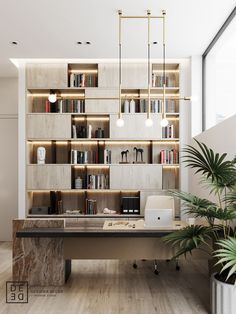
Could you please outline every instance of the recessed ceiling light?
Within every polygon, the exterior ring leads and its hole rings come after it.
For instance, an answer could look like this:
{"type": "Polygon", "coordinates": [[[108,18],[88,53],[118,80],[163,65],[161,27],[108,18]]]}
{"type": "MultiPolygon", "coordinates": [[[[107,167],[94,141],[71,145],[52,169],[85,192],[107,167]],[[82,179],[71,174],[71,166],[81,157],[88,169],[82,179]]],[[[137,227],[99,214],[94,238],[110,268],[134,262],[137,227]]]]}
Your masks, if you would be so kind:
{"type": "Polygon", "coordinates": [[[89,41],[84,42],[87,44],[85,45],[90,45],[92,43],[89,41]]]}
{"type": "Polygon", "coordinates": [[[157,41],[154,41],[153,44],[156,45],[157,43],[157,41]]]}
{"type": "Polygon", "coordinates": [[[16,41],[12,41],[11,44],[14,45],[18,45],[18,42],[16,41]]]}
{"type": "Polygon", "coordinates": [[[80,41],[77,42],[78,45],[82,45],[82,42],[80,41]]]}

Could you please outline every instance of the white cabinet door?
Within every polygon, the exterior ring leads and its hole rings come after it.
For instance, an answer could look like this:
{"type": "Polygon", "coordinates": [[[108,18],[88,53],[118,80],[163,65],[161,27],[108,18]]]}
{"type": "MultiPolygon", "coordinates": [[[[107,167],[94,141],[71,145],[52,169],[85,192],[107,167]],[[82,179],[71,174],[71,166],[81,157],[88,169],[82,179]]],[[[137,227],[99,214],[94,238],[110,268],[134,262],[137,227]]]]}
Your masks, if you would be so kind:
{"type": "Polygon", "coordinates": [[[120,165],[110,165],[110,189],[135,189],[139,190],[158,189],[162,188],[162,165],[144,164],[124,164],[120,165]]]}
{"type": "Polygon", "coordinates": [[[118,88],[116,89],[94,88],[89,88],[85,89],[85,98],[89,98],[85,100],[85,107],[86,113],[102,113],[106,114],[111,113],[117,113],[119,110],[119,100],[115,99],[119,97],[119,92],[118,88]],[[90,98],[95,98],[93,99],[89,99],[90,98]]]}
{"type": "Polygon", "coordinates": [[[116,115],[110,115],[110,137],[113,139],[134,139],[138,140],[143,139],[149,140],[154,139],[161,139],[162,137],[161,118],[161,114],[150,114],[153,121],[153,127],[145,127],[145,121],[148,115],[139,113],[137,114],[123,114],[123,117],[125,124],[123,127],[117,127],[116,123],[118,116],[116,115]]]}
{"type": "Polygon", "coordinates": [[[119,68],[118,63],[99,63],[98,66],[98,87],[107,88],[112,88],[116,87],[118,90],[119,86],[119,68]]]}
{"type": "Polygon", "coordinates": [[[69,165],[29,165],[27,168],[27,187],[29,190],[40,189],[71,189],[71,166],[69,165]]]}
{"type": "Polygon", "coordinates": [[[71,115],[45,114],[39,114],[35,115],[27,115],[27,137],[30,139],[66,139],[71,138],[71,115]]]}
{"type": "Polygon", "coordinates": [[[131,88],[136,89],[144,89],[148,87],[148,71],[147,64],[141,63],[123,63],[122,66],[122,81],[121,83],[122,89],[128,88],[127,89],[131,88]]]}
{"type": "Polygon", "coordinates": [[[64,64],[27,64],[26,69],[26,86],[28,89],[39,88],[55,89],[66,88],[68,87],[67,64],[62,63],[64,64]]]}

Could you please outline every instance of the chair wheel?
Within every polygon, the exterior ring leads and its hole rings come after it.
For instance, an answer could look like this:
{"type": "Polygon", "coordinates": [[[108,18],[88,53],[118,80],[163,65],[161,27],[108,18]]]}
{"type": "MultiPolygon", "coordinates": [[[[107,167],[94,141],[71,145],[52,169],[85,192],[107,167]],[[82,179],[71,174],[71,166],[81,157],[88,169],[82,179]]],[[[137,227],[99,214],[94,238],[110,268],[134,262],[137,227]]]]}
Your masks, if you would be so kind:
{"type": "Polygon", "coordinates": [[[176,265],[176,271],[180,271],[180,266],[178,265],[176,265]]]}
{"type": "Polygon", "coordinates": [[[157,275],[159,274],[159,271],[158,270],[154,270],[154,274],[157,275]]]}
{"type": "Polygon", "coordinates": [[[133,265],[134,270],[135,268],[136,270],[138,266],[135,262],[133,265]]]}

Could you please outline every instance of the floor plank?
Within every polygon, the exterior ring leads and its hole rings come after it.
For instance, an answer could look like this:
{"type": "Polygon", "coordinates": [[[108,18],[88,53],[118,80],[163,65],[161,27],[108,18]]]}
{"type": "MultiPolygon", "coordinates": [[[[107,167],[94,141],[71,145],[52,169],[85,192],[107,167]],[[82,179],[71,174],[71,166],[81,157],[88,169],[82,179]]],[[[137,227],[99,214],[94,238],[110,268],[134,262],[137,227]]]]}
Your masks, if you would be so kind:
{"type": "Polygon", "coordinates": [[[11,280],[11,264],[12,252],[11,243],[0,242],[0,314],[61,314],[105,314],[198,314],[202,314],[209,313],[209,278],[207,272],[207,263],[203,260],[191,260],[183,261],[181,265],[181,270],[177,272],[173,264],[162,261],[159,262],[159,267],[160,273],[157,277],[153,272],[153,263],[150,261],[139,261],[137,270],[132,268],[132,261],[119,261],[115,260],[95,261],[88,260],[72,262],[72,275],[67,284],[56,293],[48,293],[42,287],[37,295],[36,288],[31,288],[29,292],[29,304],[16,304],[14,305],[5,303],[6,295],[5,287],[6,281],[11,280]]]}

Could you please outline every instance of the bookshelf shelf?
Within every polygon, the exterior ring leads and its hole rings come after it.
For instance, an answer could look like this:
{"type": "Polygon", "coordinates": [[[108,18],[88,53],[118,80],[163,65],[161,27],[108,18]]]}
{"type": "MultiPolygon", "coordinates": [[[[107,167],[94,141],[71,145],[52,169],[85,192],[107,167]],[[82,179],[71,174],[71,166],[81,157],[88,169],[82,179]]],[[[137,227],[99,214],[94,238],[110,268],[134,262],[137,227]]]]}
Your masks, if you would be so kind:
{"type": "Polygon", "coordinates": [[[145,128],[148,91],[146,85],[147,78],[146,65],[132,64],[124,65],[123,73],[122,104],[123,117],[125,121],[125,129],[117,128],[116,123],[119,109],[118,70],[117,64],[92,63],[70,63],[62,66],[64,77],[61,72],[61,83],[54,77],[56,83],[46,88],[38,83],[37,75],[40,75],[40,65],[33,69],[34,75],[34,81],[27,80],[26,93],[26,139],[27,155],[26,162],[27,184],[26,193],[27,197],[26,212],[27,217],[48,217],[48,215],[36,215],[38,208],[50,208],[51,217],[102,217],[142,217],[146,199],[149,195],[166,193],[171,189],[178,189],[180,185],[180,166],[179,161],[181,112],[178,98],[180,93],[179,78],[180,69],[178,63],[168,64],[166,69],[167,79],[165,112],[172,129],[168,130],[162,129],[160,125],[163,95],[162,82],[162,64],[152,63],[151,79],[153,84],[151,88],[151,116],[154,122],[153,128],[145,128]],[[37,164],[37,149],[42,146],[46,148],[46,163],[42,165],[37,164]],[[127,199],[132,200],[135,210],[130,214],[123,215],[127,199]],[[57,95],[57,100],[55,104],[49,104],[48,97],[51,87],[57,95]],[[102,210],[106,207],[117,211],[117,215],[104,215],[102,210]],[[121,152],[128,150],[127,161],[122,161],[121,152]],[[84,214],[66,214],[67,210],[79,210],[84,214]],[[141,155],[136,156],[135,148],[143,150],[141,161],[141,155]],[[31,216],[32,208],[35,212],[31,216]]]}

